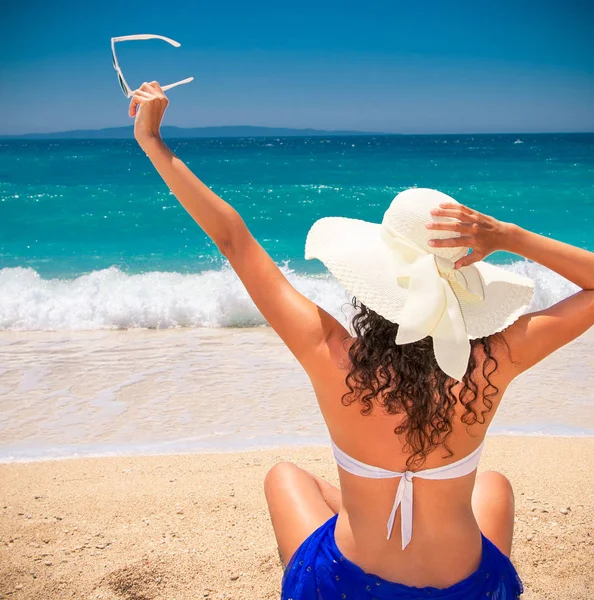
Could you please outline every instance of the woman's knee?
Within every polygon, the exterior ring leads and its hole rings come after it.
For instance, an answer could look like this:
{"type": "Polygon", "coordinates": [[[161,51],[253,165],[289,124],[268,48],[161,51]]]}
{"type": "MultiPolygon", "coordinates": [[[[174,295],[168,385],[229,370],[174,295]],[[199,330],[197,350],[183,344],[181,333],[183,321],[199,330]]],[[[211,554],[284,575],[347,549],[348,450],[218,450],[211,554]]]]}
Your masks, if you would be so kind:
{"type": "Polygon", "coordinates": [[[274,465],[267,473],[264,480],[264,488],[267,493],[277,486],[282,485],[290,480],[301,469],[295,464],[288,461],[283,461],[274,465]]]}
{"type": "Polygon", "coordinates": [[[472,496],[472,507],[478,519],[491,518],[497,515],[497,518],[513,519],[514,508],[514,495],[512,486],[508,478],[504,475],[496,471],[486,471],[477,476],[474,489],[472,496]]]}
{"type": "Polygon", "coordinates": [[[477,476],[472,497],[472,508],[478,524],[483,534],[501,550],[506,556],[510,556],[512,543],[514,523],[514,496],[511,483],[504,475],[496,471],[487,471],[477,476]]]}
{"type": "Polygon", "coordinates": [[[482,489],[486,490],[491,494],[509,499],[513,502],[514,498],[514,494],[512,484],[506,476],[499,472],[494,470],[490,470],[481,473],[477,476],[475,484],[475,491],[482,489]]]}

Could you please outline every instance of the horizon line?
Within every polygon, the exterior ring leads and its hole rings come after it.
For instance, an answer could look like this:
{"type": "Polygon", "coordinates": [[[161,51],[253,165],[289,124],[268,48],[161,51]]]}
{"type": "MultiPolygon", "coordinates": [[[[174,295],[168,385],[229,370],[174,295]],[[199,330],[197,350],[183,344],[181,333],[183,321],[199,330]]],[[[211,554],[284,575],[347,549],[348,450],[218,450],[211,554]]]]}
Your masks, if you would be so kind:
{"type": "MultiPolygon", "coordinates": [[[[195,126],[164,125],[162,129],[186,130],[232,129],[249,128],[265,130],[284,130],[298,132],[317,132],[335,137],[352,135],[369,136],[444,136],[467,135],[572,135],[594,134],[594,131],[523,131],[483,131],[461,132],[411,132],[407,133],[395,132],[379,132],[343,129],[322,129],[311,127],[298,127],[255,125],[217,125],[195,126]]],[[[0,139],[5,139],[28,137],[64,136],[56,139],[72,139],[67,134],[78,134],[82,132],[97,133],[112,130],[120,130],[133,129],[134,125],[111,126],[94,129],[80,128],[60,131],[15,133],[0,133],[0,139]]],[[[267,137],[266,135],[256,134],[252,136],[239,135],[226,137],[267,137]]],[[[100,138],[104,140],[123,138],[107,138],[100,138]]],[[[282,136],[272,134],[273,138],[282,136]]],[[[296,134],[289,137],[301,137],[296,134]]],[[[203,136],[207,138],[220,136],[203,136]]]]}

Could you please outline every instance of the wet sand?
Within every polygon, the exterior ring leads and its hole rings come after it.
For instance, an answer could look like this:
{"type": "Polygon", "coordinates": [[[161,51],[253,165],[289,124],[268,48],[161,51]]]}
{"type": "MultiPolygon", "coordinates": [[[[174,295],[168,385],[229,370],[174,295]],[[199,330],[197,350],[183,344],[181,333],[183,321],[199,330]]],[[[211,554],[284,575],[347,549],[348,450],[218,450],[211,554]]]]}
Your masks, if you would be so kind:
{"type": "MultiPolygon", "coordinates": [[[[272,328],[252,328],[47,332],[0,332],[0,460],[48,458],[66,456],[114,455],[239,450],[289,445],[299,446],[329,443],[327,432],[306,374],[272,328]]],[[[491,427],[491,433],[594,435],[594,328],[511,383],[491,427]]]]}
{"type": "MultiPolygon", "coordinates": [[[[0,597],[4,599],[182,600],[211,599],[255,600],[279,598],[282,571],[262,487],[266,471],[279,460],[290,460],[337,485],[336,467],[328,447],[295,447],[231,453],[92,458],[0,464],[0,597]]],[[[487,441],[480,470],[497,468],[511,478],[516,494],[516,530],[512,559],[525,583],[527,600],[584,600],[594,598],[594,438],[490,436],[487,441]]]]}

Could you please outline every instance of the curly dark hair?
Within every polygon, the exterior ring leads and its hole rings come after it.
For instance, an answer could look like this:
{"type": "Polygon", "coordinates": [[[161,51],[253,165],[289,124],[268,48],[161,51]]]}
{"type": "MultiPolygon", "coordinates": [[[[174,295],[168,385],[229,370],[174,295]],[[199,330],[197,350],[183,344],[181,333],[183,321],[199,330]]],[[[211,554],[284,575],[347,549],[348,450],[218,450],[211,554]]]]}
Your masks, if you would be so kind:
{"type": "Polygon", "coordinates": [[[463,386],[456,397],[452,390],[459,383],[444,373],[437,364],[433,351],[433,342],[429,336],[417,342],[403,345],[396,345],[395,341],[398,330],[398,325],[384,318],[354,298],[351,306],[358,311],[352,319],[352,327],[357,337],[349,349],[351,368],[346,380],[349,391],[342,396],[342,404],[347,406],[358,400],[362,406],[361,414],[365,416],[372,413],[375,402],[389,414],[404,414],[403,421],[393,430],[396,435],[404,435],[405,444],[404,451],[411,453],[406,463],[407,469],[423,467],[428,454],[440,445],[452,456],[447,440],[453,429],[452,424],[456,403],[460,402],[466,410],[460,419],[467,426],[483,422],[493,405],[492,399],[500,390],[489,380],[498,367],[498,363],[493,354],[493,344],[500,342],[506,343],[500,333],[471,341],[471,354],[467,371],[463,379],[463,386]],[[483,407],[478,410],[476,405],[479,398],[479,383],[476,379],[477,371],[476,346],[482,346],[485,356],[482,366],[482,376],[486,382],[481,394],[483,407]]]}

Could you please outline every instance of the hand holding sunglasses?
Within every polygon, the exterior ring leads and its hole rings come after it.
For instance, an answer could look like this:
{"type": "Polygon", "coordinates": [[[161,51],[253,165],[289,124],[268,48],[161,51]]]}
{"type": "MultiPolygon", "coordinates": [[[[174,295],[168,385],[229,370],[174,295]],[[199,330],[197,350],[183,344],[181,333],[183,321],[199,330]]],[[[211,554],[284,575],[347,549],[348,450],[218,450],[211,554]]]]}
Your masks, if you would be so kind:
{"type": "MultiPolygon", "coordinates": [[[[180,47],[180,44],[176,41],[163,36],[150,34],[139,34],[134,35],[115,37],[111,38],[111,45],[113,66],[117,73],[119,83],[123,93],[127,98],[131,98],[134,94],[124,77],[118,62],[115,49],[115,43],[125,41],[130,41],[156,39],[162,40],[176,47],[180,47]]],[[[174,87],[191,82],[194,78],[190,77],[185,79],[162,87],[160,91],[166,91],[174,87]]]]}
{"type": "Polygon", "coordinates": [[[138,89],[133,91],[129,108],[129,117],[135,117],[134,130],[134,136],[141,146],[152,140],[160,140],[160,126],[169,101],[163,92],[164,89],[156,81],[149,83],[145,82],[138,89]]]}

